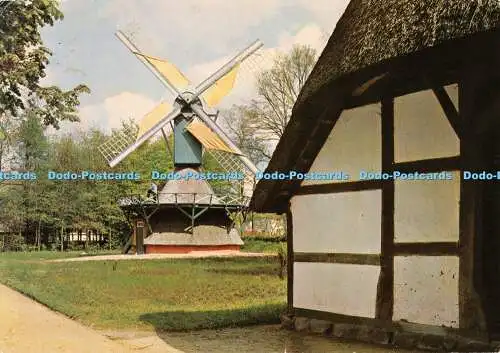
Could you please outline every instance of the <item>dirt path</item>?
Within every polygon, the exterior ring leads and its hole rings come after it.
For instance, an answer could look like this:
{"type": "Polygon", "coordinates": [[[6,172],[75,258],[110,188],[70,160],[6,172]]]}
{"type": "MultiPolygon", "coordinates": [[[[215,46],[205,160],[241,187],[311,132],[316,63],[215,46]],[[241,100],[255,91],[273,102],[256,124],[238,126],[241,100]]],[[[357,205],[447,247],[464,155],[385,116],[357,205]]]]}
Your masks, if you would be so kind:
{"type": "Polygon", "coordinates": [[[275,254],[257,253],[252,253],[233,251],[199,251],[185,254],[155,254],[133,255],[126,255],[124,254],[110,255],[83,256],[75,258],[68,258],[52,260],[46,260],[49,262],[62,262],[85,261],[124,260],[141,260],[164,259],[200,258],[215,257],[266,257],[275,256],[275,254]]]}
{"type": "Polygon", "coordinates": [[[147,345],[143,345],[140,341],[118,342],[113,341],[99,333],[45,307],[3,285],[0,285],[0,353],[128,353],[132,352],[155,353],[159,352],[170,353],[183,353],[165,344],[160,347],[151,347],[147,345]]]}

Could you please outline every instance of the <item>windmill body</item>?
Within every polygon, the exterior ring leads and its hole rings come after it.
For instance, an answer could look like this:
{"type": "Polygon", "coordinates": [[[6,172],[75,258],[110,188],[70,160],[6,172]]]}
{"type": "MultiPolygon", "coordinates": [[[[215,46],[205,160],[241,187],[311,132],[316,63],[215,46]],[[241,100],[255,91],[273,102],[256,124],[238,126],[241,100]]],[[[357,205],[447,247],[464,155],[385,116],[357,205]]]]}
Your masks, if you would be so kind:
{"type": "Polygon", "coordinates": [[[233,221],[235,213],[244,216],[253,190],[256,168],[253,164],[234,144],[216,123],[218,113],[214,106],[231,90],[240,64],[263,45],[257,41],[241,52],[210,77],[198,85],[193,87],[177,68],[165,60],[144,55],[120,31],[116,36],[177,96],[173,104],[162,102],[140,121],[138,131],[123,131],[99,147],[110,166],[115,166],[141,145],[161,131],[173,159],[176,177],[166,182],[155,197],[146,198],[140,195],[127,196],[120,200],[120,206],[132,224],[133,232],[124,250],[140,253],[184,253],[193,251],[238,250],[243,243],[233,221]],[[205,153],[209,154],[226,173],[238,172],[243,178],[226,181],[221,190],[214,191],[207,179],[192,177],[203,172],[203,157],[205,153]],[[173,135],[173,149],[169,144],[168,127],[173,135]]]}

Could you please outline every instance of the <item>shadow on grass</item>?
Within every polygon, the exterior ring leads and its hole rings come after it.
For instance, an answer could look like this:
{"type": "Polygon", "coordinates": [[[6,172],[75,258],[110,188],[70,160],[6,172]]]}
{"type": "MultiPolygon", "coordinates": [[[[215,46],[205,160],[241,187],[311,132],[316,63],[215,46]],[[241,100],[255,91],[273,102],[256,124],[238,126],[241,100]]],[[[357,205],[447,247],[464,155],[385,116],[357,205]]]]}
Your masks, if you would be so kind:
{"type": "MultiPolygon", "coordinates": [[[[239,347],[248,345],[248,337],[237,336],[244,341],[236,344],[235,337],[227,337],[235,334],[230,333],[230,329],[241,328],[245,331],[253,332],[255,327],[261,333],[257,336],[263,336],[259,325],[274,325],[280,323],[280,314],[285,311],[286,304],[265,304],[236,309],[211,310],[189,311],[172,311],[152,313],[148,313],[140,316],[140,320],[153,326],[158,337],[167,344],[186,353],[204,352],[209,353],[233,353],[239,347]],[[228,339],[233,342],[228,345],[228,339]]],[[[278,339],[278,347],[283,347],[282,339],[278,339]]]]}
{"type": "Polygon", "coordinates": [[[266,266],[261,267],[245,268],[231,268],[211,269],[207,269],[206,272],[210,272],[219,274],[234,275],[248,275],[255,276],[261,275],[278,276],[280,272],[279,263],[274,267],[266,266]]]}
{"type": "Polygon", "coordinates": [[[232,327],[241,327],[250,325],[265,324],[278,324],[280,321],[280,315],[285,309],[285,304],[265,304],[267,305],[252,306],[247,308],[199,311],[171,311],[145,314],[140,316],[140,320],[153,326],[157,332],[167,331],[174,332],[182,332],[194,330],[209,329],[214,329],[232,327]]]}

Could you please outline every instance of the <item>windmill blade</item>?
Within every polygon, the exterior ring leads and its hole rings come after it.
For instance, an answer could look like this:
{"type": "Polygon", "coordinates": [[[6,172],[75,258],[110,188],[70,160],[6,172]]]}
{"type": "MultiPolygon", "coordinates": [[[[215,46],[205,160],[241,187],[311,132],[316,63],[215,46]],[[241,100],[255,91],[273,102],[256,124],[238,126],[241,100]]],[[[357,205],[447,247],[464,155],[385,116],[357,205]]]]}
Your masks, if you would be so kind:
{"type": "Polygon", "coordinates": [[[247,58],[264,45],[260,40],[256,40],[256,41],[246,48],[239,53],[232,59],[208,78],[199,84],[195,89],[193,96],[186,100],[188,104],[193,101],[211,87],[215,83],[221,79],[233,70],[236,66],[240,64],[247,58]]]}
{"type": "Polygon", "coordinates": [[[213,107],[220,103],[221,100],[233,89],[240,66],[239,63],[228,73],[215,83],[200,96],[204,99],[208,106],[213,107]]]}
{"type": "Polygon", "coordinates": [[[165,102],[163,102],[160,104],[142,118],[138,125],[139,129],[137,136],[137,140],[143,135],[149,130],[164,117],[169,114],[172,110],[172,106],[165,102]]]}
{"type": "Polygon", "coordinates": [[[225,143],[208,127],[204,123],[196,121],[192,121],[186,128],[207,150],[216,150],[223,151],[234,154],[237,154],[237,152],[233,150],[225,143]]]}
{"type": "Polygon", "coordinates": [[[215,133],[216,133],[221,140],[232,150],[235,151],[232,153],[238,154],[240,159],[247,168],[254,174],[256,174],[258,170],[251,160],[247,158],[235,144],[231,140],[219,126],[208,116],[200,106],[194,104],[190,107],[196,115],[215,133]]]}
{"type": "Polygon", "coordinates": [[[167,80],[173,85],[179,89],[183,89],[189,86],[190,82],[181,72],[176,66],[166,60],[146,55],[138,52],[133,52],[136,56],[144,58],[148,62],[167,80]]]}
{"type": "Polygon", "coordinates": [[[142,55],[140,50],[136,47],[124,33],[120,31],[116,31],[116,35],[129,50],[136,55],[137,58],[157,77],[174,95],[179,96],[181,93],[179,89],[171,82],[168,77],[161,73],[159,69],[156,67],[142,55]]]}
{"type": "Polygon", "coordinates": [[[119,153],[112,159],[109,162],[110,167],[114,167],[145,142],[159,131],[167,124],[181,114],[181,108],[176,108],[167,115],[162,118],[147,131],[139,137],[134,142],[119,153]]]}

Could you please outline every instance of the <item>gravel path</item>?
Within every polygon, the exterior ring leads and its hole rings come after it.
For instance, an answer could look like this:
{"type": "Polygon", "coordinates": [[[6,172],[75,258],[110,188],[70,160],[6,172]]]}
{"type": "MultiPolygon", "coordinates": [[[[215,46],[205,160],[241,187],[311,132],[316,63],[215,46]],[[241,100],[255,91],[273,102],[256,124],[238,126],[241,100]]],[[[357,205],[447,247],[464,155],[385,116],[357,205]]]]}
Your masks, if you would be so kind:
{"type": "Polygon", "coordinates": [[[274,254],[256,253],[252,253],[233,251],[199,251],[185,254],[155,254],[133,255],[122,254],[110,255],[87,256],[83,256],[75,258],[70,258],[51,260],[46,260],[49,262],[62,262],[85,261],[123,260],[142,260],[165,259],[201,258],[214,257],[262,257],[277,256],[274,254]]]}

